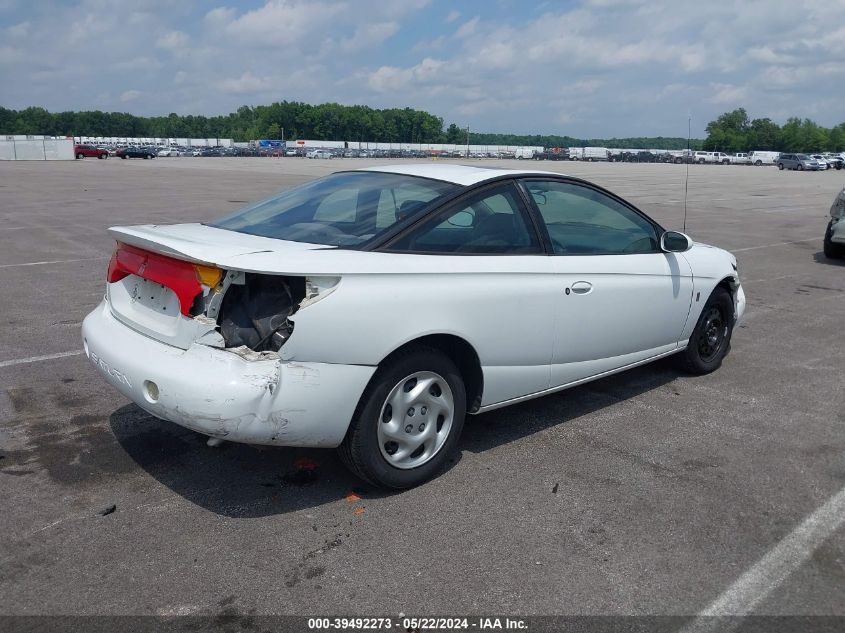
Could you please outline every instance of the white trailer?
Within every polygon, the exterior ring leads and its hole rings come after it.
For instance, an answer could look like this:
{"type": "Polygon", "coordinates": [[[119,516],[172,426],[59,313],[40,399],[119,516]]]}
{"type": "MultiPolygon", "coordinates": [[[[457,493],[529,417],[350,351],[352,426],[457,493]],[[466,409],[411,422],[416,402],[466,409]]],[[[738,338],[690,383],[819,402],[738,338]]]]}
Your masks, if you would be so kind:
{"type": "Polygon", "coordinates": [[[537,151],[533,148],[519,148],[515,150],[515,158],[519,160],[526,159],[533,159],[537,151]]]}
{"type": "Polygon", "coordinates": [[[605,147],[584,147],[583,150],[582,159],[589,162],[598,161],[607,161],[609,156],[609,149],[605,147]]]}

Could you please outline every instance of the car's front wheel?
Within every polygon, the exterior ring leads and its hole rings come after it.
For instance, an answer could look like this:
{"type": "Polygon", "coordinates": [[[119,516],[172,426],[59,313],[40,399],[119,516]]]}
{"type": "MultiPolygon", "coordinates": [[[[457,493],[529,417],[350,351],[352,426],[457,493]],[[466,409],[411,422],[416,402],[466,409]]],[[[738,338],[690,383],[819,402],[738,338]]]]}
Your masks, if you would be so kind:
{"type": "Polygon", "coordinates": [[[441,352],[427,347],[415,347],[389,357],[377,371],[361,398],[345,438],[338,450],[342,460],[351,471],[370,483],[387,488],[402,489],[417,486],[438,474],[458,442],[463,426],[466,410],[466,398],[463,380],[455,364],[441,352]]]}
{"type": "Polygon", "coordinates": [[[845,258],[845,245],[839,244],[832,242],[832,222],[830,222],[827,227],[823,242],[823,251],[825,256],[829,259],[841,259],[845,258]]]}
{"type": "Polygon", "coordinates": [[[682,355],[683,366],[688,371],[695,374],[706,374],[718,369],[729,351],[734,321],[734,305],[732,296],[727,290],[717,286],[706,303],[690,338],[686,349],[682,355]]]}

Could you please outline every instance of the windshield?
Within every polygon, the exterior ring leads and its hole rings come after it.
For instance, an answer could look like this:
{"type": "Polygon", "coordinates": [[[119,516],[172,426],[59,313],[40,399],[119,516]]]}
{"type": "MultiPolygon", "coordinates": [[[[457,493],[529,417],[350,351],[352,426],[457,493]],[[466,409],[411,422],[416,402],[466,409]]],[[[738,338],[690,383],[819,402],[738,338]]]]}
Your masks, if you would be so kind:
{"type": "Polygon", "coordinates": [[[254,235],[286,240],[337,246],[354,247],[364,243],[436,200],[460,189],[459,185],[417,177],[385,173],[360,171],[338,173],[288,190],[210,223],[210,226],[254,235]]]}

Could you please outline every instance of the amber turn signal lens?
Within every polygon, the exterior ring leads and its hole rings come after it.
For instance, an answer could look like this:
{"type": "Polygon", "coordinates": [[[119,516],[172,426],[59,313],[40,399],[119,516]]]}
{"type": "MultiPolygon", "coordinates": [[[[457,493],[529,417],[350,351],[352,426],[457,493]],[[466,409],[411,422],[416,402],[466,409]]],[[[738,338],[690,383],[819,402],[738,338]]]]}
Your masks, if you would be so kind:
{"type": "Polygon", "coordinates": [[[224,272],[220,269],[215,267],[200,265],[194,265],[198,280],[204,285],[210,288],[216,287],[222,278],[224,272]]]}

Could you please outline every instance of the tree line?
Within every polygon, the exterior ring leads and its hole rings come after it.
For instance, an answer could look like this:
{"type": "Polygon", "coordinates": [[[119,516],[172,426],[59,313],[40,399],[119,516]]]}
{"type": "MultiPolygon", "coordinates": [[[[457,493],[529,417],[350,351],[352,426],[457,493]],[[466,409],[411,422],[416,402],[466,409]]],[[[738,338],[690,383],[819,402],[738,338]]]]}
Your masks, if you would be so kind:
{"type": "MultiPolygon", "coordinates": [[[[364,106],[347,106],[335,103],[313,104],[283,101],[264,106],[242,106],[235,112],[222,116],[180,115],[174,113],[164,116],[143,117],[120,112],[84,111],[51,112],[39,107],[14,110],[0,107],[0,134],[124,137],[231,138],[238,142],[259,139],[298,139],[362,141],[408,143],[445,143],[483,145],[539,146],[547,147],[596,146],[636,148],[679,149],[687,146],[686,138],[634,138],[588,139],[554,135],[522,135],[472,132],[453,123],[444,128],[443,119],[427,112],[410,108],[377,109],[364,106]]],[[[693,149],[699,149],[701,141],[693,139],[693,149]]]]}
{"type": "Polygon", "coordinates": [[[764,150],[787,152],[839,152],[845,150],[845,122],[831,128],[825,128],[806,118],[791,117],[782,127],[768,118],[750,119],[744,107],[723,114],[706,126],[707,136],[703,144],[703,149],[709,151],[722,151],[728,153],[764,150]]]}

